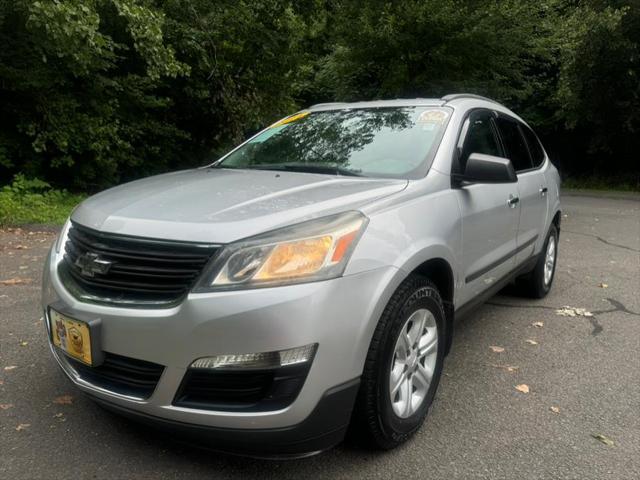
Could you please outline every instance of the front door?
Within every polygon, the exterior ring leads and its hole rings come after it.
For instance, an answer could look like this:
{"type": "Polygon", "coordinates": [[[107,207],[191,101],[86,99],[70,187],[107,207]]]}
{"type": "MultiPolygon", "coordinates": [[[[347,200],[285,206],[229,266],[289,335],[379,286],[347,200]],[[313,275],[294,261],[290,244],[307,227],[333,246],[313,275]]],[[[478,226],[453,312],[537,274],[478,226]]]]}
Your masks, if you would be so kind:
{"type": "MultiPolygon", "coordinates": [[[[464,274],[463,283],[458,300],[458,305],[462,306],[491,286],[515,268],[515,255],[520,208],[518,187],[516,183],[502,184],[478,184],[466,185],[456,190],[462,214],[462,265],[464,274]]],[[[454,173],[463,173],[466,161],[471,153],[480,153],[503,157],[505,156],[497,135],[493,112],[488,110],[477,110],[471,113],[462,130],[461,143],[458,147],[458,161],[454,173]]]]}

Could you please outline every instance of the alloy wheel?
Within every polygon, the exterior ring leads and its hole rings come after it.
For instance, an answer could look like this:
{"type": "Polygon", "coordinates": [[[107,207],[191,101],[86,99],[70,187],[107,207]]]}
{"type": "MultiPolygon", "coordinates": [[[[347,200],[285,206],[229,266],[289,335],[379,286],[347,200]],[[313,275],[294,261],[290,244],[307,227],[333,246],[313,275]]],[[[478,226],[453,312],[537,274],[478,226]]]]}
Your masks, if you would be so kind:
{"type": "Polygon", "coordinates": [[[438,343],[438,331],[435,317],[428,309],[419,309],[410,315],[401,330],[395,346],[389,381],[389,389],[392,407],[395,414],[401,418],[407,418],[414,414],[422,405],[430,387],[437,359],[438,343]]]}

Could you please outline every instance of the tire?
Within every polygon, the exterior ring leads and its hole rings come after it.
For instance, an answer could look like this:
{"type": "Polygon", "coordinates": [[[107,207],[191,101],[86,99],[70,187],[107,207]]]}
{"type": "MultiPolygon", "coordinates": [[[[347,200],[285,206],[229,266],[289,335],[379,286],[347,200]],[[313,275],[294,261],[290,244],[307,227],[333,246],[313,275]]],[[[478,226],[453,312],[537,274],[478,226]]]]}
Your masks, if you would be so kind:
{"type": "Polygon", "coordinates": [[[549,292],[553,283],[557,261],[558,243],[558,230],[553,223],[550,228],[541,253],[534,269],[527,275],[518,279],[518,285],[522,294],[527,297],[539,299],[544,298],[549,292]],[[545,274],[545,264],[549,268],[550,255],[549,250],[551,245],[553,245],[552,260],[552,264],[550,268],[550,273],[545,274]]]}
{"type": "Polygon", "coordinates": [[[428,413],[437,389],[441,375],[446,345],[444,308],[439,292],[433,283],[422,277],[413,274],[403,282],[390,299],[375,330],[369,349],[355,406],[351,434],[362,443],[369,447],[387,450],[406,442],[422,425],[428,413]],[[391,392],[391,382],[401,386],[392,398],[391,392]],[[405,354],[411,346],[412,339],[416,339],[413,346],[410,357],[405,354]],[[430,352],[422,357],[417,356],[421,351],[430,352]],[[432,374],[427,387],[427,372],[432,374]],[[436,344],[432,346],[434,331],[436,344]],[[403,402],[402,398],[410,400],[403,402]]]}

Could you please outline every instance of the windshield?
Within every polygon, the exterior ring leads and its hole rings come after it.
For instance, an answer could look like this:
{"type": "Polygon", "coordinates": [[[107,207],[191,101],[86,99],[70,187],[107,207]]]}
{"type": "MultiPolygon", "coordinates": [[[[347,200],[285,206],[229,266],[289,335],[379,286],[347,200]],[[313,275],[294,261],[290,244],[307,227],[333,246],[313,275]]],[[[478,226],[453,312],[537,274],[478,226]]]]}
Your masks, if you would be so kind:
{"type": "Polygon", "coordinates": [[[418,178],[425,175],[441,139],[451,111],[444,108],[409,106],[405,107],[352,109],[298,113],[276,123],[222,159],[215,167],[226,168],[282,170],[342,175],[405,178],[418,178]]]}

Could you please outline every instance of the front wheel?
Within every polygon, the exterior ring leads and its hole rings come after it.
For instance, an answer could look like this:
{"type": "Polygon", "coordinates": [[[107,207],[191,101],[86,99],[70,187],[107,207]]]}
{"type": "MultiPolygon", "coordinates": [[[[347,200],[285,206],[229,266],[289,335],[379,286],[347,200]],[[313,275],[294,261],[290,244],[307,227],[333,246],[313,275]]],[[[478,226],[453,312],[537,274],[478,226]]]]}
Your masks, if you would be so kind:
{"type": "Polygon", "coordinates": [[[395,292],[384,311],[375,331],[364,368],[360,390],[354,413],[354,428],[358,436],[369,445],[382,449],[391,449],[403,443],[415,433],[424,422],[436,392],[442,370],[446,342],[444,336],[445,317],[441,297],[436,287],[428,280],[418,276],[410,276],[395,292]]]}

